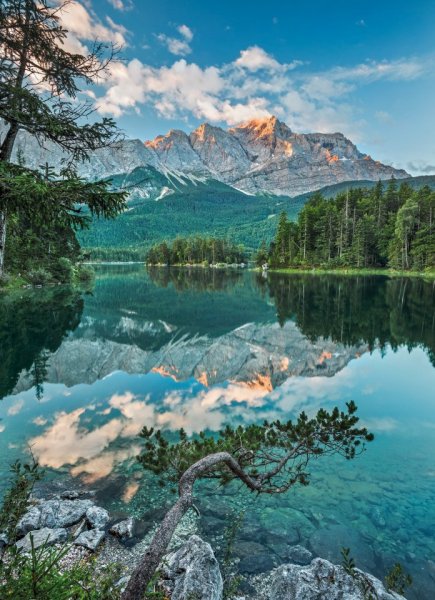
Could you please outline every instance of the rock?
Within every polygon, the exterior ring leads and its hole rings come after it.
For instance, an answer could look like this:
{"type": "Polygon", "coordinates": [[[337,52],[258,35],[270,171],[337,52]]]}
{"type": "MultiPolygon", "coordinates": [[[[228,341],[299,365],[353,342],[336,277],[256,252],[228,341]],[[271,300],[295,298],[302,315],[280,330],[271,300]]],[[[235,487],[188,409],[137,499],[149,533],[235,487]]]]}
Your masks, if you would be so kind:
{"type": "Polygon", "coordinates": [[[379,600],[404,600],[403,597],[393,592],[388,592],[380,581],[372,576],[361,571],[357,570],[358,576],[354,578],[346,573],[343,567],[335,565],[325,560],[318,558],[313,560],[309,566],[301,566],[290,564],[279,567],[272,575],[269,591],[265,598],[271,600],[366,600],[360,581],[365,581],[372,589],[372,595],[379,600]]]}
{"type": "Polygon", "coordinates": [[[239,563],[239,569],[242,574],[251,574],[249,575],[259,574],[272,569],[276,566],[276,564],[271,554],[264,552],[266,553],[250,555],[243,558],[239,563]]]}
{"type": "Polygon", "coordinates": [[[246,556],[256,555],[263,554],[267,553],[267,548],[261,544],[257,542],[253,541],[245,541],[237,541],[234,545],[234,553],[242,558],[246,556]]]}
{"type": "Polygon", "coordinates": [[[371,513],[371,519],[375,526],[379,528],[385,528],[386,524],[386,521],[382,512],[379,507],[376,507],[371,513]]]}
{"type": "Polygon", "coordinates": [[[76,546],[77,545],[83,546],[94,552],[105,538],[105,532],[97,529],[93,529],[91,530],[82,532],[73,542],[76,546]]]}
{"type": "Polygon", "coordinates": [[[83,518],[90,507],[93,506],[93,502],[89,500],[62,500],[54,499],[43,502],[39,507],[41,515],[39,527],[68,527],[77,523],[83,518]]]}
{"type": "Polygon", "coordinates": [[[135,526],[136,524],[134,519],[131,517],[118,523],[114,525],[110,528],[109,532],[115,536],[123,540],[131,539],[134,535],[135,526]]]}
{"type": "Polygon", "coordinates": [[[29,532],[38,529],[40,526],[40,517],[41,515],[39,506],[34,506],[29,509],[18,522],[16,527],[18,537],[21,537],[25,535],[29,532]]]}
{"type": "Polygon", "coordinates": [[[6,546],[8,545],[8,538],[6,533],[1,532],[0,535],[0,550],[6,546]]]}
{"type": "Polygon", "coordinates": [[[375,558],[372,546],[368,544],[356,530],[344,525],[331,525],[317,530],[310,537],[310,544],[311,548],[316,555],[326,559],[334,563],[341,563],[342,558],[340,551],[342,547],[350,547],[357,564],[370,571],[375,568],[375,558]]]}
{"type": "Polygon", "coordinates": [[[66,490],[60,494],[60,498],[62,499],[75,500],[79,498],[80,497],[80,493],[78,491],[72,490],[66,490]]]}
{"type": "Polygon", "coordinates": [[[167,556],[162,567],[163,579],[171,594],[171,600],[184,600],[191,598],[197,600],[222,600],[223,582],[218,563],[210,545],[194,534],[181,548],[167,556]]]}
{"type": "Polygon", "coordinates": [[[314,530],[314,526],[311,522],[301,511],[294,509],[285,507],[281,508],[276,508],[268,507],[261,514],[260,519],[262,526],[272,534],[287,538],[288,544],[295,544],[301,539],[308,537],[314,530]]]}
{"type": "Polygon", "coordinates": [[[288,551],[288,559],[293,563],[300,565],[309,565],[313,557],[312,553],[301,545],[295,545],[297,546],[290,547],[288,551]]]}
{"type": "Polygon", "coordinates": [[[89,525],[92,529],[97,529],[101,530],[105,528],[108,523],[110,519],[109,514],[107,510],[97,506],[91,506],[86,512],[86,518],[89,525]]]}
{"type": "Polygon", "coordinates": [[[33,539],[33,543],[35,550],[43,545],[47,546],[51,546],[58,543],[62,543],[66,541],[68,536],[68,531],[64,528],[45,528],[47,527],[37,530],[28,532],[27,535],[16,543],[16,547],[23,550],[25,552],[30,552],[32,547],[31,542],[31,536],[33,539]]]}
{"type": "Polygon", "coordinates": [[[201,526],[204,532],[207,532],[207,534],[222,534],[225,529],[226,525],[225,521],[220,519],[213,516],[203,516],[201,519],[201,526]]]}

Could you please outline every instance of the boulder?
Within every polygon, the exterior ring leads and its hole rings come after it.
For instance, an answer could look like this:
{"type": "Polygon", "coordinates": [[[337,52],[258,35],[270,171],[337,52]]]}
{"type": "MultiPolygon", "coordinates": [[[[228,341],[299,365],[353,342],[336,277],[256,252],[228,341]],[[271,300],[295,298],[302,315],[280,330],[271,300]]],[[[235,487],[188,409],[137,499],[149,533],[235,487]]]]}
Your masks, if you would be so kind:
{"type": "Polygon", "coordinates": [[[8,538],[6,533],[2,532],[0,534],[0,550],[4,548],[4,547],[8,545],[8,538]]]}
{"type": "Polygon", "coordinates": [[[68,534],[65,528],[42,528],[37,530],[28,532],[27,535],[16,543],[16,547],[26,552],[30,552],[32,547],[31,540],[31,536],[33,539],[33,547],[36,549],[42,546],[51,546],[58,543],[64,543],[67,539],[68,534]]]}
{"type": "Polygon", "coordinates": [[[131,517],[127,519],[117,523],[110,528],[109,532],[120,539],[123,540],[131,539],[134,535],[135,526],[136,524],[134,519],[131,517]]]}
{"type": "Polygon", "coordinates": [[[318,558],[313,560],[309,566],[302,566],[291,564],[284,565],[278,568],[272,575],[269,591],[265,598],[271,600],[320,600],[365,600],[367,596],[364,591],[365,586],[368,593],[379,600],[404,600],[403,596],[387,591],[381,582],[373,576],[356,569],[356,577],[347,574],[343,567],[335,565],[323,559],[318,558]]]}
{"type": "Polygon", "coordinates": [[[105,538],[105,532],[97,529],[93,529],[91,530],[82,532],[73,542],[76,545],[82,546],[87,548],[92,551],[95,551],[105,538]]]}
{"type": "Polygon", "coordinates": [[[108,511],[100,507],[96,506],[91,506],[86,512],[86,519],[89,525],[93,529],[97,529],[101,530],[105,528],[109,521],[110,517],[108,511]]]}
{"type": "Polygon", "coordinates": [[[83,518],[88,510],[94,504],[89,500],[62,500],[54,499],[43,502],[39,507],[41,514],[40,527],[68,527],[76,524],[83,518]]]}
{"type": "Polygon", "coordinates": [[[218,563],[210,545],[194,534],[181,548],[166,557],[162,567],[162,573],[165,585],[170,592],[171,600],[185,600],[190,597],[196,600],[222,600],[223,582],[218,563]]]}
{"type": "Polygon", "coordinates": [[[301,545],[296,545],[288,549],[288,559],[293,563],[300,565],[309,565],[313,557],[312,553],[301,545]]]}
{"type": "Polygon", "coordinates": [[[24,514],[18,522],[16,530],[18,537],[21,537],[25,535],[29,532],[38,529],[40,526],[40,517],[41,515],[39,506],[33,506],[24,514]]]}

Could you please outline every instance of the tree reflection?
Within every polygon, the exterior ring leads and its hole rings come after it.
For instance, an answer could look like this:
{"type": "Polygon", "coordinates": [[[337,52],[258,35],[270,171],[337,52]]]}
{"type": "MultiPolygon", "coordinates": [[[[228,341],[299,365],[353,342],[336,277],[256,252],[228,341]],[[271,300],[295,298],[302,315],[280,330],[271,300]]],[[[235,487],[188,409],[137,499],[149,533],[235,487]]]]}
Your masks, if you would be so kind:
{"type": "Polygon", "coordinates": [[[363,341],[372,349],[378,345],[383,349],[388,343],[394,350],[403,344],[410,349],[422,345],[427,351],[431,361],[435,366],[435,283],[426,281],[421,278],[389,278],[378,276],[366,276],[296,275],[292,276],[270,273],[266,282],[258,276],[257,281],[260,288],[267,286],[268,291],[276,306],[278,319],[281,325],[288,319],[293,320],[305,335],[314,340],[320,336],[329,337],[334,341],[350,345],[363,341]]]}
{"type": "Polygon", "coordinates": [[[83,308],[83,302],[80,293],[67,287],[51,289],[31,290],[16,293],[6,294],[0,298],[0,399],[12,392],[22,370],[31,370],[32,375],[38,398],[42,396],[48,354],[57,350],[66,334],[76,328],[80,322],[83,308]]]}
{"type": "Polygon", "coordinates": [[[174,268],[148,267],[147,271],[150,278],[157,286],[167,288],[171,283],[177,291],[197,291],[201,292],[212,291],[225,291],[233,287],[237,282],[241,282],[243,271],[234,269],[222,269],[197,267],[187,268],[174,268]]]}

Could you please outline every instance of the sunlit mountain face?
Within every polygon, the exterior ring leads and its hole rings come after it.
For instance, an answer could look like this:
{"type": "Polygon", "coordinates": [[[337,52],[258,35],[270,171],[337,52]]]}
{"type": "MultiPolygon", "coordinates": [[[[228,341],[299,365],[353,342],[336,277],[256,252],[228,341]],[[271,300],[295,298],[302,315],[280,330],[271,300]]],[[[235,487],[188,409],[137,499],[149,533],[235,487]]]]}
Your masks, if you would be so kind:
{"type": "MultiPolygon", "coordinates": [[[[435,540],[427,514],[431,505],[434,448],[433,393],[435,382],[434,288],[431,283],[417,278],[359,277],[263,274],[209,269],[150,269],[135,265],[99,267],[94,292],[84,295],[68,288],[33,290],[0,299],[2,398],[0,405],[0,469],[5,474],[11,460],[24,457],[28,444],[47,472],[45,485],[71,484],[96,488],[100,502],[121,514],[134,514],[151,525],[158,509],[171,496],[135,461],[143,446],[139,434],[143,426],[161,428],[172,441],[181,427],[191,436],[204,430],[213,435],[225,426],[296,417],[303,410],[312,416],[320,407],[331,408],[354,399],[363,422],[377,436],[361,457],[348,463],[334,459],[313,463],[311,486],[282,497],[254,502],[234,488],[216,491],[215,485],[204,483],[200,501],[204,512],[197,526],[215,545],[224,523],[218,515],[248,507],[250,516],[243,532],[248,540],[255,522],[256,541],[280,564],[279,532],[284,527],[293,540],[337,561],[335,540],[352,545],[360,565],[382,576],[391,554],[407,561],[423,598],[430,583],[426,564],[435,540]],[[405,558],[412,551],[414,563],[405,558]]],[[[237,551],[242,561],[246,558],[243,543],[237,551]]]]}

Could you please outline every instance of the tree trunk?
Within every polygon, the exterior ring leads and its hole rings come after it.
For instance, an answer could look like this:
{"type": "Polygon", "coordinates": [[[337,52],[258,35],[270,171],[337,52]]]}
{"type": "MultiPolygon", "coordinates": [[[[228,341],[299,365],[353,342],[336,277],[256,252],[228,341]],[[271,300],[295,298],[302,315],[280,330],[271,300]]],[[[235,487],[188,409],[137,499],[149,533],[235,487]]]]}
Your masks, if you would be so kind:
{"type": "MultiPolygon", "coordinates": [[[[25,27],[20,60],[20,64],[15,83],[16,89],[22,89],[25,75],[28,57],[29,27],[31,16],[31,7],[29,2],[26,2],[25,27]]],[[[0,160],[6,162],[10,162],[14,145],[19,129],[19,125],[17,121],[12,121],[3,141],[0,147],[0,160]]],[[[0,277],[4,272],[5,253],[7,222],[7,211],[0,211],[0,277]]],[[[13,103],[15,107],[17,100],[15,99],[13,103]]]]}
{"type": "Polygon", "coordinates": [[[4,272],[5,250],[6,238],[6,230],[7,224],[6,211],[2,211],[4,212],[0,212],[0,278],[3,276],[4,272]]]}
{"type": "Polygon", "coordinates": [[[19,129],[18,123],[11,124],[7,133],[1,145],[0,150],[0,160],[6,162],[10,162],[14,145],[19,129]]]}
{"type": "Polygon", "coordinates": [[[246,474],[235,459],[228,452],[221,452],[206,456],[195,463],[181,476],[179,487],[179,498],[166,515],[154,536],[149,546],[140,562],[133,572],[126,588],[122,596],[122,600],[143,600],[147,588],[160,563],[166,552],[174,532],[182,517],[193,504],[193,487],[196,479],[220,464],[225,463],[229,469],[251,489],[258,491],[260,484],[246,474]]]}

